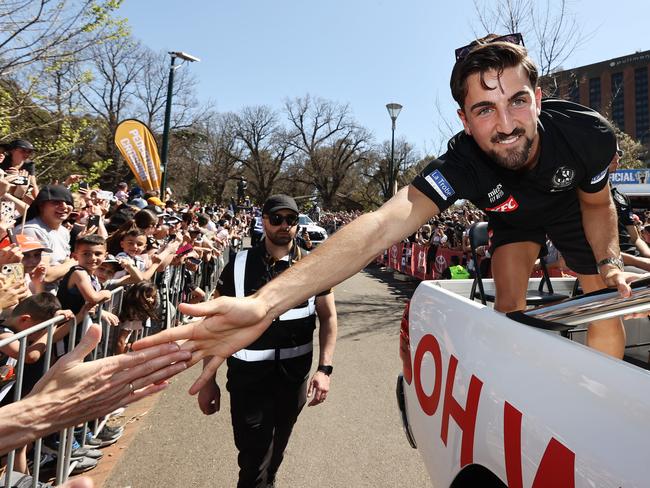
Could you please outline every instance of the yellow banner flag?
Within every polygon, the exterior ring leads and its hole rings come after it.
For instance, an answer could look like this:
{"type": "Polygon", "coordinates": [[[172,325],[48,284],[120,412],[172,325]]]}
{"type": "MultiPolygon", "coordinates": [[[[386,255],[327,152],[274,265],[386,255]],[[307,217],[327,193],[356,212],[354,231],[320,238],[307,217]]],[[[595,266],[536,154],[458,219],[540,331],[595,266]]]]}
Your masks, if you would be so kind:
{"type": "Polygon", "coordinates": [[[156,141],[148,127],[143,123],[134,119],[127,119],[120,123],[116,129],[114,139],[116,145],[132,171],[140,187],[145,191],[160,190],[161,180],[161,173],[160,160],[157,149],[156,141]]]}

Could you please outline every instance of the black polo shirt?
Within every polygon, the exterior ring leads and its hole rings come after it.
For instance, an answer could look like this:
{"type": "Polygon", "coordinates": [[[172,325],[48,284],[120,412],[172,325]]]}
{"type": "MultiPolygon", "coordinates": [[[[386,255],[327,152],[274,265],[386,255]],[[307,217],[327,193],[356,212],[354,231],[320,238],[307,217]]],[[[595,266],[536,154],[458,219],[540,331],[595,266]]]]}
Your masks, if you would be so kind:
{"type": "Polygon", "coordinates": [[[427,166],[411,183],[426,195],[443,211],[459,199],[467,199],[486,212],[491,220],[498,220],[510,226],[523,229],[536,228],[553,221],[562,210],[577,199],[577,189],[590,193],[598,192],[607,184],[608,166],[616,150],[616,140],[614,131],[609,122],[594,110],[568,101],[549,99],[543,101],[538,123],[541,148],[538,164],[529,171],[514,171],[502,168],[481,150],[472,137],[462,132],[453,137],[449,142],[447,152],[427,166]]]}
{"type": "MultiPolygon", "coordinates": [[[[289,359],[247,362],[231,356],[227,359],[228,368],[228,389],[258,388],[264,386],[271,386],[277,380],[293,383],[301,383],[308,375],[312,360],[312,353],[289,359]]],[[[248,251],[244,279],[244,295],[248,296],[254,294],[269,281],[284,271],[309,252],[297,247],[289,255],[289,260],[275,260],[266,252],[266,248],[263,242],[248,251]]],[[[316,323],[316,313],[308,317],[291,320],[275,320],[267,330],[255,341],[245,349],[260,350],[301,346],[312,341],[316,323]]],[[[234,277],[234,267],[235,259],[231,259],[222,272],[217,288],[220,295],[236,297],[234,277]]],[[[322,296],[332,292],[328,290],[317,295],[322,296]]],[[[307,306],[307,302],[295,306],[299,308],[307,306]]]]}

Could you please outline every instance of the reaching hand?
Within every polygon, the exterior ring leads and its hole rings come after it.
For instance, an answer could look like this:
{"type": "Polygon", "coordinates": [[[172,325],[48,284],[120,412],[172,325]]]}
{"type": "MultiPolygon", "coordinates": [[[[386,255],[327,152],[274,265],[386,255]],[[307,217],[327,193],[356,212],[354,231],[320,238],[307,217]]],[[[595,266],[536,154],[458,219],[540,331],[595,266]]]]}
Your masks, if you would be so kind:
{"type": "Polygon", "coordinates": [[[118,326],[119,324],[119,317],[109,311],[103,310],[101,314],[101,319],[110,326],[118,326]]]}
{"type": "Polygon", "coordinates": [[[19,283],[10,281],[0,281],[0,309],[10,308],[16,305],[30,294],[24,282],[19,283]]]}
{"type": "Polygon", "coordinates": [[[23,254],[18,245],[13,244],[0,250],[0,264],[19,263],[23,260],[23,254]]]}
{"type": "Polygon", "coordinates": [[[84,237],[97,233],[98,229],[98,227],[93,225],[87,228],[85,228],[81,231],[79,232],[78,237],[84,237]]]}
{"type": "Polygon", "coordinates": [[[41,283],[44,281],[46,274],[47,270],[44,264],[38,264],[34,269],[30,275],[31,279],[31,280],[36,282],[41,283]]]}
{"type": "Polygon", "coordinates": [[[267,309],[261,300],[255,297],[235,298],[226,296],[195,305],[183,304],[179,306],[181,312],[196,317],[207,317],[202,320],[191,324],[177,327],[149,336],[134,343],[133,350],[138,350],[155,345],[173,341],[186,340],[180,348],[192,352],[192,357],[188,364],[192,366],[204,358],[214,356],[205,366],[202,373],[191,387],[188,393],[195,395],[209,381],[213,380],[218,369],[225,359],[253,342],[268,328],[272,321],[267,315],[267,309]]]}
{"type": "Polygon", "coordinates": [[[53,431],[91,419],[98,418],[115,409],[162,390],[167,386],[166,380],[185,369],[185,362],[190,356],[187,352],[179,350],[177,345],[168,344],[144,349],[137,352],[104,358],[94,361],[84,362],[84,358],[93,351],[101,337],[101,328],[93,323],[76,348],[55,363],[34,387],[29,396],[38,398],[38,404],[58,415],[51,415],[53,431]]]}

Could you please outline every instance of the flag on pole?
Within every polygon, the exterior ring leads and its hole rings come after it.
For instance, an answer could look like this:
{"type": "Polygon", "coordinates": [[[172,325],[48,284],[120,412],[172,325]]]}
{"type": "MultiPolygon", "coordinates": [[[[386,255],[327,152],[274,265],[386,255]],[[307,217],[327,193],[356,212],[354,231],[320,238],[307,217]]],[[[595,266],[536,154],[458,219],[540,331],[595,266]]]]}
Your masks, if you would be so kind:
{"type": "Polygon", "coordinates": [[[145,191],[160,190],[161,180],[161,172],[160,159],[157,149],[156,141],[148,127],[143,123],[134,119],[128,119],[121,122],[116,129],[114,139],[116,145],[132,171],[140,187],[145,191]]]}

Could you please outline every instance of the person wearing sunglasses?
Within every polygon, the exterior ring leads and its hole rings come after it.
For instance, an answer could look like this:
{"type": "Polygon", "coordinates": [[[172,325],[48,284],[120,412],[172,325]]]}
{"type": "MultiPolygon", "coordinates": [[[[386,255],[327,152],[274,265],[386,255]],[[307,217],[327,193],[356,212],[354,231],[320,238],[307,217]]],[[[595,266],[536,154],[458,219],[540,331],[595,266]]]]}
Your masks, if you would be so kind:
{"type": "MultiPolygon", "coordinates": [[[[304,299],[290,310],[276,318],[258,340],[233,353],[228,359],[227,388],[230,394],[231,414],[235,444],[239,452],[239,488],[265,488],[274,486],[275,478],[293,427],[308,398],[311,397],[310,406],[322,404],[326,399],[329,389],[333,354],[336,340],[337,318],[333,292],[327,289],[304,299]],[[316,316],[319,322],[319,367],[309,380],[309,372],[311,367],[316,316]]],[[[262,210],[262,223],[264,236],[258,245],[249,250],[240,251],[225,267],[217,287],[218,296],[241,297],[252,295],[267,283],[291,268],[308,253],[297,245],[298,208],[294,199],[286,195],[273,195],[266,200],[262,210]]],[[[213,375],[199,392],[198,401],[203,414],[211,415],[220,409],[220,390],[213,375]]]]}
{"type": "MultiPolygon", "coordinates": [[[[542,100],[537,68],[528,55],[521,34],[485,37],[456,50],[450,85],[464,129],[449,140],[447,152],[429,164],[413,181],[377,210],[363,215],[339,230],[312,254],[246,299],[223,297],[197,305],[181,306],[182,313],[207,318],[188,326],[178,327],[147,338],[134,345],[135,349],[174,340],[189,339],[182,347],[194,351],[194,361],[204,357],[212,358],[190,390],[194,394],[214,374],[226,357],[257,339],[282,313],[321,290],[334,286],[363,268],[372,259],[460,199],[467,199],[488,215],[491,240],[492,269],[496,287],[496,309],[503,312],[524,309],[528,279],[547,235],[564,257],[567,265],[577,273],[585,293],[608,286],[617,288],[623,297],[631,294],[629,283],[640,275],[623,272],[616,231],[616,216],[609,191],[608,167],[617,149],[613,127],[598,112],[565,100],[542,100]]],[[[609,319],[589,328],[587,345],[618,358],[623,356],[625,338],[621,320],[609,319]]]]}

